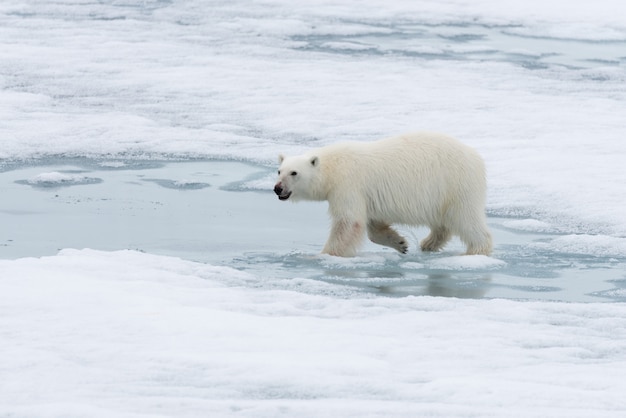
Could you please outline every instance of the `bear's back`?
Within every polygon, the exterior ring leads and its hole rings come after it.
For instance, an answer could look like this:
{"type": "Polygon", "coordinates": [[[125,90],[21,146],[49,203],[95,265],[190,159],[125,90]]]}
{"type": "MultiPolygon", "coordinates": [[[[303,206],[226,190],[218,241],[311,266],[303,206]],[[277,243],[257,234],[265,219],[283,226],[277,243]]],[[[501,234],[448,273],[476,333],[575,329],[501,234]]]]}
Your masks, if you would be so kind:
{"type": "Polygon", "coordinates": [[[446,207],[478,199],[484,200],[486,185],[484,163],[476,151],[453,138],[435,133],[423,132],[392,137],[372,142],[345,142],[325,147],[320,150],[321,161],[325,161],[327,167],[325,175],[330,177],[333,187],[338,194],[357,193],[366,199],[370,215],[398,223],[411,222],[418,218],[427,223],[435,222],[431,218],[446,211],[446,207]]]}
{"type": "Polygon", "coordinates": [[[342,142],[319,149],[317,153],[329,166],[333,175],[340,175],[356,181],[358,176],[372,182],[374,177],[386,182],[397,181],[401,182],[415,177],[423,181],[443,176],[454,182],[463,182],[463,177],[479,175],[484,178],[485,174],[484,163],[479,154],[470,147],[451,137],[437,133],[419,132],[368,142],[342,142]]]}

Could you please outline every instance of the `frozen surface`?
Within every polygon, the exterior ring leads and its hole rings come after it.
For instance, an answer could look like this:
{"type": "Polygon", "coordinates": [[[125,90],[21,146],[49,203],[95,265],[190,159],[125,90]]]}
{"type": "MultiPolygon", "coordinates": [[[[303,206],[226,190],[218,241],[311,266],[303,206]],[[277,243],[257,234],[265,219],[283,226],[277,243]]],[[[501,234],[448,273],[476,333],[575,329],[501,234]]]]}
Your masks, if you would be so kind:
{"type": "Polygon", "coordinates": [[[293,290],[258,288],[258,278],[237,270],[131,251],[111,252],[64,250],[56,256],[0,262],[1,283],[0,348],[0,412],[3,416],[178,417],[231,416],[266,417],[351,417],[426,416],[449,417],[485,416],[504,417],[623,417],[626,407],[624,373],[626,366],[626,307],[622,304],[577,304],[421,297],[393,298],[341,297],[325,294],[325,287],[305,279],[292,280],[293,290]],[[296,286],[319,286],[317,294],[301,293],[296,286]]]}
{"type": "Polygon", "coordinates": [[[626,117],[626,7],[621,0],[582,2],[531,0],[262,1],[146,0],[5,0],[0,3],[0,353],[0,415],[24,417],[253,416],[623,417],[626,365],[626,210],[626,117]],[[476,148],[485,158],[489,174],[488,215],[497,242],[493,257],[458,257],[463,248],[455,242],[442,253],[424,255],[414,250],[425,230],[404,230],[414,249],[406,258],[369,244],[354,260],[317,256],[328,231],[324,205],[283,205],[271,195],[276,156],[345,139],[367,140],[419,129],[449,133],[476,148]]]}

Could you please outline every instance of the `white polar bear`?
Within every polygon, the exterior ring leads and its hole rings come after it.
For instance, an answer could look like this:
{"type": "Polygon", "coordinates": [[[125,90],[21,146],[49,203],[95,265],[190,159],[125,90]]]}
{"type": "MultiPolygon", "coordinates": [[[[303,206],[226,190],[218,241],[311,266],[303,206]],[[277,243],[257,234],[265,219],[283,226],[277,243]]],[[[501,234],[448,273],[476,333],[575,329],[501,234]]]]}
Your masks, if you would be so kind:
{"type": "Polygon", "coordinates": [[[486,174],[483,160],[476,151],[452,138],[435,133],[417,133],[390,138],[368,143],[346,142],[319,148],[302,155],[289,157],[279,156],[278,181],[274,189],[280,200],[301,200],[328,201],[332,224],[331,233],[322,252],[331,255],[348,257],[356,254],[366,231],[370,240],[375,243],[393,248],[404,254],[409,249],[406,240],[389,225],[398,224],[430,227],[430,233],[421,243],[422,251],[436,251],[442,248],[453,235],[458,235],[467,247],[467,254],[490,255],[492,248],[492,238],[486,223],[485,209],[486,191],[486,174]]]}

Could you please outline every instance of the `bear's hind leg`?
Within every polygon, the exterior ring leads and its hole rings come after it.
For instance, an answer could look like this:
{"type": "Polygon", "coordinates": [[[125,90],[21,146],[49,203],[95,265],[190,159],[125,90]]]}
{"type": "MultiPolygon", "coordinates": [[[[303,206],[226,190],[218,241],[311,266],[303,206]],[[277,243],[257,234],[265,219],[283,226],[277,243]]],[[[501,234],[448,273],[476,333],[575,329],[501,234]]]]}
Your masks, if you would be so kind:
{"type": "Polygon", "coordinates": [[[422,251],[427,251],[431,252],[438,251],[450,240],[451,234],[449,230],[444,227],[432,227],[430,234],[426,238],[421,241],[420,245],[422,251]]]}
{"type": "Polygon", "coordinates": [[[393,248],[401,253],[406,254],[408,250],[408,245],[406,239],[397,233],[397,231],[392,228],[387,223],[375,221],[369,221],[367,230],[369,239],[373,242],[377,244],[393,248]]]}
{"type": "Polygon", "coordinates": [[[483,222],[472,228],[465,231],[461,231],[460,236],[461,240],[466,244],[467,248],[466,255],[484,255],[488,256],[491,254],[493,245],[492,242],[492,237],[486,224],[483,222]]]}

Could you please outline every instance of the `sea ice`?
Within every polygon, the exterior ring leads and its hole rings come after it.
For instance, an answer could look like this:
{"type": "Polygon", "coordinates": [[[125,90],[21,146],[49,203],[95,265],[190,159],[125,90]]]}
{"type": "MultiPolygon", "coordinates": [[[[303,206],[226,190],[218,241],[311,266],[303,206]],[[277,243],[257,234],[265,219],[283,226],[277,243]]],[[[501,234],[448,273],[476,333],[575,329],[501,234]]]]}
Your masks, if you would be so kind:
{"type": "Polygon", "coordinates": [[[87,176],[80,174],[72,173],[50,172],[45,172],[37,175],[27,180],[20,181],[24,183],[39,187],[53,187],[77,185],[84,185],[97,183],[102,181],[101,179],[87,176]]]}
{"type": "Polygon", "coordinates": [[[296,279],[291,290],[251,287],[258,278],[233,269],[131,251],[64,250],[52,257],[0,260],[0,330],[4,344],[0,345],[0,414],[8,416],[121,416],[374,416],[489,416],[618,417],[626,411],[623,374],[626,364],[626,307],[622,304],[590,304],[449,299],[428,297],[380,298],[357,296],[342,298],[323,293],[307,294],[297,290],[312,283],[296,279]]]}
{"type": "Polygon", "coordinates": [[[488,270],[500,268],[506,265],[506,262],[490,257],[482,255],[474,255],[470,256],[457,256],[441,258],[428,262],[428,267],[432,269],[455,270],[488,270]]]}
{"type": "MultiPolygon", "coordinates": [[[[623,0],[585,2],[530,0],[385,1],[291,0],[208,2],[201,0],[46,1],[5,0],[0,3],[0,172],[2,179],[0,255],[0,416],[31,417],[247,416],[438,417],[625,417],[626,329],[625,287],[626,117],[626,11],[623,0]],[[460,258],[455,242],[444,253],[397,255],[367,245],[354,261],[317,257],[327,231],[323,206],[276,206],[270,191],[277,153],[297,154],[309,148],[344,140],[367,140],[422,129],[446,132],[477,148],[487,163],[489,188],[487,210],[497,239],[493,258],[460,258]],[[217,177],[162,162],[183,159],[222,164],[217,177]],[[95,242],[104,251],[60,249],[95,242]],[[66,170],[80,160],[80,171],[66,170]]],[[[419,237],[408,234],[414,249],[419,237]]]]}

